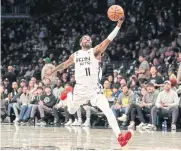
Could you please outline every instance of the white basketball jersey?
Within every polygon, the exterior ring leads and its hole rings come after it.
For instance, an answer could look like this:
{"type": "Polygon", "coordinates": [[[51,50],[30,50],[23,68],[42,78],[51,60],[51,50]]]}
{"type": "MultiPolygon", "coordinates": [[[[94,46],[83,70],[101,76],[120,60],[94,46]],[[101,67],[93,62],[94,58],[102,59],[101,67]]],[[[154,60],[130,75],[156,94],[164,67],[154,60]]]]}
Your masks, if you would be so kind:
{"type": "Polygon", "coordinates": [[[82,50],[80,50],[74,53],[75,72],[75,76],[76,84],[85,85],[97,86],[100,80],[99,74],[100,72],[99,60],[96,59],[93,52],[93,48],[90,49],[86,51],[82,50]]]}

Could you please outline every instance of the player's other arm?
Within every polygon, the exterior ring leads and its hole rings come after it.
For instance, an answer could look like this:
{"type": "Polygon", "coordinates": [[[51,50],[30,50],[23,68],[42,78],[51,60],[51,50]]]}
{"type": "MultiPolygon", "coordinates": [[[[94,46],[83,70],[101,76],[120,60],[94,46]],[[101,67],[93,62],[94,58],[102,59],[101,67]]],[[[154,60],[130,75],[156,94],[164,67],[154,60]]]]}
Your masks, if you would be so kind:
{"type": "Polygon", "coordinates": [[[62,72],[63,70],[67,68],[73,64],[74,64],[74,55],[72,54],[66,61],[62,63],[52,70],[52,73],[54,73],[58,71],[62,72]]]}
{"type": "Polygon", "coordinates": [[[96,46],[94,48],[94,54],[96,54],[96,55],[100,53],[103,53],[108,46],[111,41],[116,37],[119,31],[124,20],[124,18],[123,18],[119,20],[118,19],[117,25],[114,29],[109,35],[106,39],[96,46]]]}

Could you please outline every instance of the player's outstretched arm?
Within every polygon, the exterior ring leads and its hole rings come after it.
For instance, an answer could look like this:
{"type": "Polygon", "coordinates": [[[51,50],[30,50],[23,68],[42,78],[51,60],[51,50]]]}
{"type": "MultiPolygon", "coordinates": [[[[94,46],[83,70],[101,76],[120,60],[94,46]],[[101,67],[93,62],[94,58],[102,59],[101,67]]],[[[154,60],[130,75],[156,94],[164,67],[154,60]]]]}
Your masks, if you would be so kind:
{"type": "Polygon", "coordinates": [[[74,55],[73,54],[68,58],[70,59],[68,59],[64,62],[62,63],[52,70],[52,73],[54,73],[58,71],[62,72],[63,70],[74,64],[74,55]]]}
{"type": "Polygon", "coordinates": [[[111,41],[116,37],[119,31],[124,20],[124,18],[120,18],[122,19],[118,20],[117,25],[114,29],[105,40],[96,46],[94,48],[94,54],[96,54],[96,55],[100,53],[103,53],[108,46],[111,41]]]}

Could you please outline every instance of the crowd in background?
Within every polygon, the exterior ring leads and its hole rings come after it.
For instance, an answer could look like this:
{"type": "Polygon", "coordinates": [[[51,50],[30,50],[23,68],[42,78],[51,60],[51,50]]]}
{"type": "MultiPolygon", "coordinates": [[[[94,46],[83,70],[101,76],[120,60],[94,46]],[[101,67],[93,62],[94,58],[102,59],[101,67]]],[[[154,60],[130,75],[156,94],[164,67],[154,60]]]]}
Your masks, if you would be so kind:
{"type": "MultiPolygon", "coordinates": [[[[64,124],[73,124],[72,116],[68,114],[66,106],[59,106],[60,96],[65,86],[74,82],[73,67],[67,70],[62,74],[58,74],[57,85],[51,85],[49,80],[41,82],[41,69],[46,63],[50,63],[56,66],[66,60],[70,54],[79,49],[79,40],[82,34],[89,34],[93,41],[93,45],[97,44],[107,37],[116,24],[107,19],[106,11],[109,5],[115,2],[123,7],[125,11],[125,20],[119,34],[107,49],[102,59],[102,63],[103,77],[101,82],[104,88],[104,92],[116,117],[123,113],[123,117],[117,118],[124,123],[129,116],[131,120],[130,127],[135,127],[135,115],[139,114],[141,126],[151,126],[146,124],[141,112],[147,102],[149,107],[145,114],[149,112],[150,116],[154,116],[154,121],[150,120],[149,123],[154,124],[153,129],[155,129],[155,114],[158,110],[152,107],[164,102],[156,99],[160,92],[165,89],[173,89],[175,93],[179,92],[179,86],[181,69],[178,70],[181,58],[179,54],[181,47],[181,5],[180,1],[174,0],[161,0],[155,1],[133,0],[121,1],[123,0],[112,1],[100,0],[102,1],[92,0],[88,2],[81,0],[71,2],[68,0],[53,2],[40,0],[31,2],[31,7],[32,18],[24,19],[3,19],[1,27],[2,37],[2,49],[1,54],[2,58],[1,71],[1,101],[1,107],[4,111],[1,117],[2,121],[7,116],[15,115],[15,123],[32,124],[38,110],[40,121],[37,122],[44,125],[47,115],[43,113],[53,114],[55,118],[54,123],[60,123],[61,117],[57,113],[65,112],[64,124]],[[154,93],[154,99],[150,99],[147,93],[154,93]],[[142,103],[145,97],[151,101],[142,103]],[[125,97],[129,98],[125,102],[125,97]]],[[[93,112],[99,110],[87,105],[83,109],[86,113],[86,120],[84,125],[90,125],[90,111],[93,112]]],[[[82,122],[80,110],[74,118],[76,119],[74,125],[81,125],[82,122]]],[[[172,122],[173,129],[176,129],[175,125],[177,120],[178,114],[174,108],[174,118],[172,122]]],[[[175,106],[179,106],[177,99],[175,106]]],[[[176,100],[168,100],[172,102],[176,100]]]]}

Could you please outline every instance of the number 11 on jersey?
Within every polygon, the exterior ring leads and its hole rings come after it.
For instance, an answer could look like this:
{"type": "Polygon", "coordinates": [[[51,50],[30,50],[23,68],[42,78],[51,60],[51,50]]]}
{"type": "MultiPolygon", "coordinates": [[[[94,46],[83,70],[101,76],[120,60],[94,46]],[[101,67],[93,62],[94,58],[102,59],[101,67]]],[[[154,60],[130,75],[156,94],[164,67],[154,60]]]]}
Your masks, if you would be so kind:
{"type": "Polygon", "coordinates": [[[90,68],[85,68],[86,74],[86,76],[90,76],[90,68]]]}

